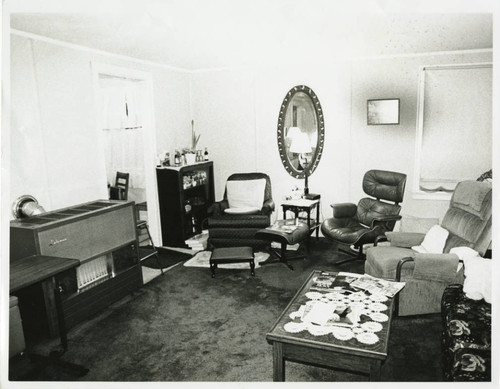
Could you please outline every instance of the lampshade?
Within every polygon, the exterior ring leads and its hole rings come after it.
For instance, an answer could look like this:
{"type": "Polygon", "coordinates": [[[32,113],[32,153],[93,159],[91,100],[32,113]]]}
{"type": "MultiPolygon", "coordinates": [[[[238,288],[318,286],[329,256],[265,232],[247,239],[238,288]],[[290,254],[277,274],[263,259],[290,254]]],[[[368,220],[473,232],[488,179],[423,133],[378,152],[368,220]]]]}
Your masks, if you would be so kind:
{"type": "Polygon", "coordinates": [[[296,134],[301,132],[300,128],[298,127],[289,127],[287,132],[286,136],[290,141],[294,138],[296,134]]]}
{"type": "MultiPolygon", "coordinates": [[[[294,131],[291,137],[290,151],[294,153],[300,154],[304,154],[312,152],[311,146],[309,138],[306,133],[300,131],[294,131]]],[[[290,130],[294,128],[293,126],[290,130]]]]}

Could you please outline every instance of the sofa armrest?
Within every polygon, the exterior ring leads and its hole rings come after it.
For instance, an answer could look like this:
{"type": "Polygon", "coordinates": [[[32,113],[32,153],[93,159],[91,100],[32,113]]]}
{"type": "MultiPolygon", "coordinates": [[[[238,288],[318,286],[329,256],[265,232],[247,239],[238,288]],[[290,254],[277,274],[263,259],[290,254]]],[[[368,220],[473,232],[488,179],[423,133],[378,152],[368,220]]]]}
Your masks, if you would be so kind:
{"type": "Polygon", "coordinates": [[[223,214],[225,209],[229,208],[229,205],[227,200],[222,200],[218,202],[214,202],[209,208],[208,211],[207,211],[209,215],[214,216],[219,216],[223,214]]]}
{"type": "Polygon", "coordinates": [[[385,225],[386,230],[387,229],[391,229],[393,228],[389,228],[391,222],[395,222],[399,220],[401,220],[402,216],[400,215],[388,215],[384,216],[378,216],[374,218],[373,219],[371,225],[372,228],[378,225],[385,225]]]}
{"type": "Polygon", "coordinates": [[[404,247],[408,248],[413,246],[417,246],[421,244],[425,237],[425,233],[401,232],[395,232],[389,231],[385,233],[387,239],[391,244],[391,246],[404,247]]]}
{"type": "Polygon", "coordinates": [[[275,204],[273,200],[271,199],[269,199],[265,201],[261,211],[263,215],[270,215],[275,209],[275,204]]]}
{"type": "Polygon", "coordinates": [[[459,258],[454,254],[438,254],[416,253],[413,258],[404,258],[398,263],[396,279],[400,282],[402,269],[406,263],[414,262],[414,267],[412,277],[414,279],[442,282],[453,282],[456,278],[458,267],[459,258]]]}
{"type": "Polygon", "coordinates": [[[333,210],[333,217],[336,218],[348,218],[353,217],[356,215],[357,209],[357,205],[352,203],[339,203],[335,204],[331,204],[331,206],[333,210]]]}

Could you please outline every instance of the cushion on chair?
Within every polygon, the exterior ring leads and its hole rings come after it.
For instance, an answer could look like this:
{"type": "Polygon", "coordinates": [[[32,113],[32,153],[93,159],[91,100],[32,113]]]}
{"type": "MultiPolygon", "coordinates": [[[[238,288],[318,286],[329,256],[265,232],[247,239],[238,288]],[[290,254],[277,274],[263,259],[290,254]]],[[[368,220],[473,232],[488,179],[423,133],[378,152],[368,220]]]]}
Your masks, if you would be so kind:
{"type": "MultiPolygon", "coordinates": [[[[390,279],[394,280],[396,277],[396,269],[397,265],[402,258],[410,257],[414,257],[416,252],[408,248],[395,247],[389,246],[379,246],[366,249],[366,253],[365,272],[366,273],[375,277],[390,279]]],[[[412,263],[408,263],[403,267],[404,272],[411,270],[413,270],[414,264],[412,263]]]]}
{"type": "Polygon", "coordinates": [[[239,215],[244,215],[253,214],[259,211],[260,209],[261,208],[253,207],[238,207],[236,208],[227,208],[223,211],[228,214],[239,215]]]}
{"type": "Polygon", "coordinates": [[[350,244],[354,244],[356,242],[367,232],[369,232],[368,228],[360,224],[356,219],[352,218],[331,218],[324,221],[321,226],[321,230],[324,236],[336,241],[339,241],[350,244]]]}
{"type": "Polygon", "coordinates": [[[439,254],[443,253],[443,252],[449,233],[447,230],[438,225],[435,225],[427,232],[424,239],[421,244],[417,246],[413,246],[412,249],[420,253],[426,253],[439,254]]]}
{"type": "Polygon", "coordinates": [[[387,231],[385,234],[391,246],[395,246],[400,247],[409,248],[413,246],[420,245],[425,237],[425,234],[416,232],[415,233],[409,232],[397,232],[387,231]]]}
{"type": "Polygon", "coordinates": [[[228,180],[226,184],[227,196],[229,208],[243,208],[248,209],[248,208],[260,210],[264,202],[265,189],[266,183],[266,179],[256,179],[254,180],[228,180]]]}
{"type": "MultiPolygon", "coordinates": [[[[356,216],[358,221],[367,226],[371,226],[373,219],[390,215],[395,215],[399,214],[401,207],[400,205],[390,204],[374,199],[370,198],[364,198],[359,201],[356,216]]],[[[392,228],[393,228],[396,221],[392,222],[392,228]]]]}
{"type": "Polygon", "coordinates": [[[363,188],[364,192],[373,197],[399,203],[402,202],[403,198],[406,181],[406,175],[401,173],[379,170],[371,170],[366,172],[363,179],[363,188]]]}

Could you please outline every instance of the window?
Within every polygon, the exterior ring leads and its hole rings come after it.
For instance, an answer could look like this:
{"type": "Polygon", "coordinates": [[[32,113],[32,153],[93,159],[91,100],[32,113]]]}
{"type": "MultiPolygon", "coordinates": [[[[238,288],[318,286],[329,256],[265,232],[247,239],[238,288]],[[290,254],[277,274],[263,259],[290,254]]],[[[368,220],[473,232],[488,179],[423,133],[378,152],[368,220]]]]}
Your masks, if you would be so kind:
{"type": "Polygon", "coordinates": [[[491,169],[492,161],[492,64],[466,64],[464,65],[446,65],[423,67],[420,77],[419,102],[414,189],[415,198],[439,197],[448,198],[458,182],[479,177],[485,171],[491,169]]]}

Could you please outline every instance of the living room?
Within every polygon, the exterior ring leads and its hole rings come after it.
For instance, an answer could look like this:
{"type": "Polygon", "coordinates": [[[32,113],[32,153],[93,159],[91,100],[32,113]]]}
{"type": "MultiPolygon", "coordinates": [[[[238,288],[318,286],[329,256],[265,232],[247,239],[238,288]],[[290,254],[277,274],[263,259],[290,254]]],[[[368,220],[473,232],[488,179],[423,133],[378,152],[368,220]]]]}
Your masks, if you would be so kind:
{"type": "MultiPolygon", "coordinates": [[[[365,196],[360,182],[365,172],[374,168],[407,174],[407,187],[401,213],[409,217],[442,219],[448,208],[450,196],[429,196],[419,190],[417,163],[419,110],[421,106],[419,81],[424,67],[455,64],[481,64],[493,62],[493,9],[487,3],[464,7],[463,13],[457,13],[456,4],[435,2],[425,13],[381,7],[375,2],[366,2],[368,12],[360,13],[349,7],[338,13],[323,2],[295,2],[251,3],[203,2],[193,1],[182,5],[177,2],[128,2],[121,12],[116,12],[117,4],[102,4],[101,13],[92,13],[60,3],[48,9],[27,2],[25,8],[6,3],[4,7],[4,50],[9,53],[10,66],[4,67],[4,85],[10,89],[10,109],[3,111],[2,165],[9,168],[8,180],[2,176],[4,241],[11,204],[21,195],[31,194],[49,211],[108,197],[108,183],[102,138],[95,101],[96,77],[109,72],[143,81],[148,89],[149,117],[145,124],[144,159],[149,162],[143,173],[152,241],[162,242],[155,168],[159,154],[191,146],[193,130],[199,137],[198,149],[207,149],[214,166],[215,199],[222,199],[228,175],[237,172],[264,172],[271,177],[274,201],[279,205],[295,186],[303,187],[304,182],[289,175],[284,168],[277,147],[277,119],[285,95],[293,86],[306,85],[318,96],[324,114],[325,136],[321,160],[308,182],[310,191],[321,194],[321,220],[331,217],[330,204],[357,200],[365,196]],[[397,125],[367,125],[367,100],[399,98],[399,121],[397,125]]],[[[477,158],[484,164],[462,178],[474,180],[492,167],[491,153],[479,151],[491,157],[477,158]]],[[[2,258],[9,257],[8,246],[3,244],[2,258]]],[[[467,170],[468,158],[464,158],[462,170],[467,170]]]]}

